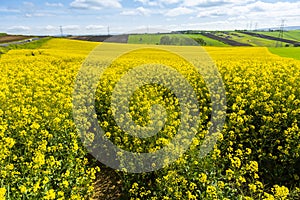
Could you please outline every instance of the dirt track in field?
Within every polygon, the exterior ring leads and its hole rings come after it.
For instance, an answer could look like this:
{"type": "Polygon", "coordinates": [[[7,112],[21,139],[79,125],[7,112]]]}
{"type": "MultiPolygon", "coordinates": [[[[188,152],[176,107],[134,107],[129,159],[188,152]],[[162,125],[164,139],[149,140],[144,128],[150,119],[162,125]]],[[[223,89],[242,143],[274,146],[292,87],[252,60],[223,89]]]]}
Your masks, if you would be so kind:
{"type": "Polygon", "coordinates": [[[92,199],[95,200],[119,200],[124,198],[124,196],[122,193],[122,183],[118,175],[114,170],[104,166],[101,163],[100,171],[96,176],[96,180],[94,184],[95,189],[95,193],[92,199]]]}

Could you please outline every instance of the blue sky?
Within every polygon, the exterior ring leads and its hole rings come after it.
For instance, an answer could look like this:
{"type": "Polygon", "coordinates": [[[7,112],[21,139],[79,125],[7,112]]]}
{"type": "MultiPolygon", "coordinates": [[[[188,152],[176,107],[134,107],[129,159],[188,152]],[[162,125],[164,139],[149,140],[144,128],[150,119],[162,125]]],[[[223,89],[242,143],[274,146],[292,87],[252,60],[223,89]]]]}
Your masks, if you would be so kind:
{"type": "Polygon", "coordinates": [[[219,30],[274,27],[279,27],[283,18],[288,26],[300,25],[300,0],[287,1],[283,0],[276,1],[270,0],[180,0],[72,0],[8,0],[1,0],[0,9],[0,32],[5,32],[13,34],[26,34],[55,35],[60,34],[60,25],[65,34],[107,34],[107,27],[110,26],[110,33],[125,33],[140,29],[171,30],[195,29],[208,30],[219,30]]]}

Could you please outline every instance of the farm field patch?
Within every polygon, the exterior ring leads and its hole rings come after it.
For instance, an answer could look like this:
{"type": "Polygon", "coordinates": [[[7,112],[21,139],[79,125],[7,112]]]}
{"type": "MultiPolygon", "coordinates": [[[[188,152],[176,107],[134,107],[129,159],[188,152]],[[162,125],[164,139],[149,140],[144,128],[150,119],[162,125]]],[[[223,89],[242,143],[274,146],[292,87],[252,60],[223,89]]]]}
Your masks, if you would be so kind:
{"type": "MultiPolygon", "coordinates": [[[[128,43],[131,44],[161,44],[161,38],[164,36],[168,36],[170,39],[175,38],[182,38],[189,37],[195,39],[202,39],[205,43],[204,47],[205,46],[229,46],[217,40],[212,39],[204,36],[200,34],[139,34],[137,35],[130,35],[128,39],[128,43]]],[[[177,41],[173,42],[173,45],[180,45],[180,43],[179,41],[175,42],[177,41]]]]}
{"type": "MultiPolygon", "coordinates": [[[[231,39],[239,42],[251,44],[253,46],[268,47],[272,47],[276,46],[276,42],[272,40],[265,39],[252,36],[241,33],[234,32],[230,32],[229,37],[230,35],[231,39]]],[[[285,43],[282,44],[285,45],[285,43]]]]}
{"type": "MultiPolygon", "coordinates": [[[[284,31],[283,34],[283,38],[286,39],[298,41],[300,42],[300,30],[295,30],[291,31],[284,31]]],[[[271,36],[275,37],[279,37],[279,31],[275,31],[269,32],[271,31],[267,32],[269,31],[265,31],[261,32],[256,32],[258,33],[271,36]]]]}
{"type": "Polygon", "coordinates": [[[0,36],[0,43],[6,43],[16,41],[27,39],[33,38],[30,36],[25,36],[9,35],[3,34],[1,35],[0,36]]]}
{"type": "Polygon", "coordinates": [[[300,48],[298,47],[291,47],[289,48],[269,48],[269,50],[273,53],[283,57],[294,58],[300,60],[300,48]]]}

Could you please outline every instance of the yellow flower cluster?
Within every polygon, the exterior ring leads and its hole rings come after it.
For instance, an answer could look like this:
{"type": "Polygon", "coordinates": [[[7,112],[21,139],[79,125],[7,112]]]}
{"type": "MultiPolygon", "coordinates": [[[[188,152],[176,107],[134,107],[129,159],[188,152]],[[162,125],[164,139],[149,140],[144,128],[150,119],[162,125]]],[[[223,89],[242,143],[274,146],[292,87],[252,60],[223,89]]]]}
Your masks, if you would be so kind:
{"type": "MultiPolygon", "coordinates": [[[[183,73],[197,92],[200,107],[203,115],[196,137],[193,141],[190,150],[183,155],[173,164],[152,174],[132,175],[125,175],[124,182],[133,199],[261,199],[265,198],[284,199],[292,199],[300,193],[294,188],[299,186],[299,148],[300,78],[300,62],[292,59],[284,58],[269,53],[267,48],[222,48],[208,47],[206,49],[216,63],[225,83],[227,100],[227,119],[218,143],[208,157],[200,159],[199,152],[209,124],[209,115],[211,108],[208,91],[201,78],[196,79],[193,71],[187,63],[181,63],[176,57],[159,52],[166,61],[158,61],[173,67],[183,73]],[[147,196],[140,197],[139,192],[148,189],[153,191],[147,196]],[[272,185],[277,185],[283,183],[287,184],[281,187],[272,185]],[[136,187],[132,188],[133,181],[136,187]]],[[[147,49],[136,53],[126,55],[117,66],[121,67],[112,67],[100,84],[98,96],[100,101],[98,110],[105,110],[99,115],[106,116],[104,122],[110,125],[103,126],[114,143],[127,150],[141,152],[153,152],[167,145],[170,139],[175,136],[180,121],[176,120],[180,114],[176,98],[168,96],[169,91],[160,86],[149,85],[136,90],[131,100],[130,114],[137,124],[146,125],[150,121],[148,113],[151,105],[156,104],[161,104],[169,111],[168,120],[164,128],[156,137],[149,140],[133,138],[120,130],[109,115],[104,115],[110,112],[107,102],[113,88],[108,85],[115,84],[129,67],[125,66],[130,62],[134,66],[146,63],[148,59],[155,62],[157,58],[154,50],[147,49]],[[156,97],[162,95],[162,98],[156,97]]]]}
{"type": "Polygon", "coordinates": [[[0,200],[5,200],[6,189],[4,188],[0,188],[0,200]]]}
{"type": "Polygon", "coordinates": [[[72,110],[71,97],[73,89],[73,80],[85,57],[97,44],[93,43],[65,40],[51,39],[41,49],[31,50],[12,50],[0,56],[0,70],[1,74],[0,81],[0,199],[54,199],[78,199],[89,198],[92,192],[87,189],[94,184],[92,178],[96,173],[86,159],[86,152],[79,144],[79,140],[72,117],[72,110]]]}

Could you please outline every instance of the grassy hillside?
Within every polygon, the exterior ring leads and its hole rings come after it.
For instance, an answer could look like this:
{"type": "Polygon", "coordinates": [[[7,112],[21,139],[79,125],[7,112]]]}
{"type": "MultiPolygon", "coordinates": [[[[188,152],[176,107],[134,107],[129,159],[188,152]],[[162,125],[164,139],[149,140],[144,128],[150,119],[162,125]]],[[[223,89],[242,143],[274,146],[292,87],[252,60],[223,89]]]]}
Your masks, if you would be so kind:
{"type": "Polygon", "coordinates": [[[199,34],[188,34],[188,36],[195,39],[196,38],[201,38],[206,42],[206,46],[212,46],[221,47],[230,46],[228,45],[223,43],[217,40],[212,39],[199,34]]]}
{"type": "Polygon", "coordinates": [[[31,42],[23,44],[12,44],[8,46],[4,47],[0,47],[0,55],[7,52],[7,51],[15,49],[36,49],[40,47],[50,39],[51,38],[48,37],[44,38],[31,42]]]}
{"type": "MultiPolygon", "coordinates": [[[[293,40],[298,41],[300,41],[300,30],[293,30],[295,31],[290,31],[284,32],[283,37],[285,39],[293,40]]],[[[258,33],[270,36],[277,37],[279,36],[279,32],[277,31],[273,31],[275,32],[256,32],[258,33]]]]}
{"type": "MultiPolygon", "coordinates": [[[[160,40],[162,36],[168,36],[171,38],[176,37],[180,38],[181,37],[185,37],[187,36],[194,39],[200,38],[204,40],[206,44],[206,46],[216,46],[218,47],[229,46],[219,41],[203,36],[199,34],[157,34],[140,34],[138,35],[129,35],[128,39],[128,43],[133,44],[160,44],[160,40]]],[[[179,45],[178,43],[177,45],[179,45]]]]}
{"type": "Polygon", "coordinates": [[[300,60],[300,48],[296,47],[292,47],[288,48],[269,48],[270,52],[273,52],[271,53],[276,54],[283,57],[287,57],[296,59],[300,60]]]}
{"type": "Polygon", "coordinates": [[[159,44],[160,40],[160,38],[163,36],[159,34],[139,34],[137,35],[129,35],[128,39],[128,43],[133,44],[159,44]]]}
{"type": "MultiPolygon", "coordinates": [[[[253,46],[259,46],[274,47],[276,44],[276,42],[272,40],[265,39],[256,37],[241,33],[234,32],[230,32],[230,39],[234,40],[238,42],[250,44],[253,46]]],[[[285,45],[284,43],[283,45],[285,45]]]]}

